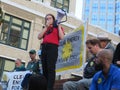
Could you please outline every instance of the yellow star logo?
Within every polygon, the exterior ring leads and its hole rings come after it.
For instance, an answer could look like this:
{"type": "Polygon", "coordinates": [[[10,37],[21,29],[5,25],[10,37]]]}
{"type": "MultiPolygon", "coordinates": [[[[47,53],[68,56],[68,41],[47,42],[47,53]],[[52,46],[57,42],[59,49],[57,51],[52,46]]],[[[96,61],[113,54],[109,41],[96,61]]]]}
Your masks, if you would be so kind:
{"type": "Polygon", "coordinates": [[[65,61],[66,60],[71,56],[73,48],[72,50],[72,44],[69,42],[65,42],[67,43],[63,46],[62,53],[62,57],[65,61]]]}
{"type": "Polygon", "coordinates": [[[98,78],[98,81],[97,81],[99,85],[102,81],[102,79],[100,78],[98,78]]]}

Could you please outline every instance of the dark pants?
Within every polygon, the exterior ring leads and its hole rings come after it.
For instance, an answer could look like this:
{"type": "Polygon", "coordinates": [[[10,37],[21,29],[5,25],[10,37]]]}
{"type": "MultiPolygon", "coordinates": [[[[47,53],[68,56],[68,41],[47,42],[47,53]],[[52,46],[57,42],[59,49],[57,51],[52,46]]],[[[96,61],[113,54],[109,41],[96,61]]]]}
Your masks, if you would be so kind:
{"type": "Polygon", "coordinates": [[[29,73],[27,73],[24,78],[21,84],[21,85],[23,89],[23,90],[27,90],[28,88],[29,78],[33,75],[29,73]]]}
{"type": "Polygon", "coordinates": [[[41,56],[43,71],[43,75],[46,77],[47,81],[47,87],[48,89],[46,90],[53,90],[55,79],[56,74],[55,71],[55,67],[57,59],[58,53],[58,46],[54,44],[43,44],[42,47],[42,58],[41,56]]]}
{"type": "Polygon", "coordinates": [[[46,78],[42,75],[34,74],[36,75],[32,75],[29,80],[29,83],[28,90],[47,90],[47,83],[46,78]]]}

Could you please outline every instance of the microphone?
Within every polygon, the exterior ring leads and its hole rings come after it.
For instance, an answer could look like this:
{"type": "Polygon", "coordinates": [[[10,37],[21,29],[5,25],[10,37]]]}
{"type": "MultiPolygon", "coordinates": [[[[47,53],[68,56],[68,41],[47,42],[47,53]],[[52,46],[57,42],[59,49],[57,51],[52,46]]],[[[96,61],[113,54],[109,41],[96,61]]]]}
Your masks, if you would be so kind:
{"type": "Polygon", "coordinates": [[[57,12],[57,14],[55,22],[53,24],[54,27],[57,27],[58,25],[59,24],[67,21],[67,16],[66,11],[62,9],[58,9],[57,12]],[[66,16],[66,20],[62,21],[60,20],[62,20],[64,16],[66,16]]]}
{"type": "Polygon", "coordinates": [[[57,16],[56,18],[57,24],[63,23],[61,22],[62,18],[66,15],[66,12],[62,9],[58,9],[57,12],[57,16]]]}

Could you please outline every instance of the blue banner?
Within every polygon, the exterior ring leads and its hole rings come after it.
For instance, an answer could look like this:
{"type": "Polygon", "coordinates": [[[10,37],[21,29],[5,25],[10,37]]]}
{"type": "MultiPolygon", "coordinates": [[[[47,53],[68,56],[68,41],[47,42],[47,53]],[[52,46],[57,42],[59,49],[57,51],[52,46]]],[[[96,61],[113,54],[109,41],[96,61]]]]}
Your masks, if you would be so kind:
{"type": "Polygon", "coordinates": [[[68,70],[72,69],[76,69],[81,67],[83,62],[83,50],[84,52],[83,48],[84,49],[83,45],[84,41],[83,43],[84,37],[84,27],[82,26],[78,28],[74,31],[75,32],[70,33],[64,37],[64,39],[60,41],[58,49],[58,59],[56,65],[56,71],[59,72],[68,70]]]}

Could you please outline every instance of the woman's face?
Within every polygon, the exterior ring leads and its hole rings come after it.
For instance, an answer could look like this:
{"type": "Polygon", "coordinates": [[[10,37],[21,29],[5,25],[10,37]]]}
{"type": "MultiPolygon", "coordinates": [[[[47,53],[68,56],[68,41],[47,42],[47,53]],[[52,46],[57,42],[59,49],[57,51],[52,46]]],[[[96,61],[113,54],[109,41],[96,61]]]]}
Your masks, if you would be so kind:
{"type": "Polygon", "coordinates": [[[46,19],[46,24],[50,24],[49,25],[53,24],[53,20],[54,21],[52,16],[51,15],[47,15],[45,19],[46,19]]]}
{"type": "Polygon", "coordinates": [[[87,44],[87,47],[90,53],[95,54],[96,54],[97,50],[96,52],[97,45],[95,45],[87,44]]]}

